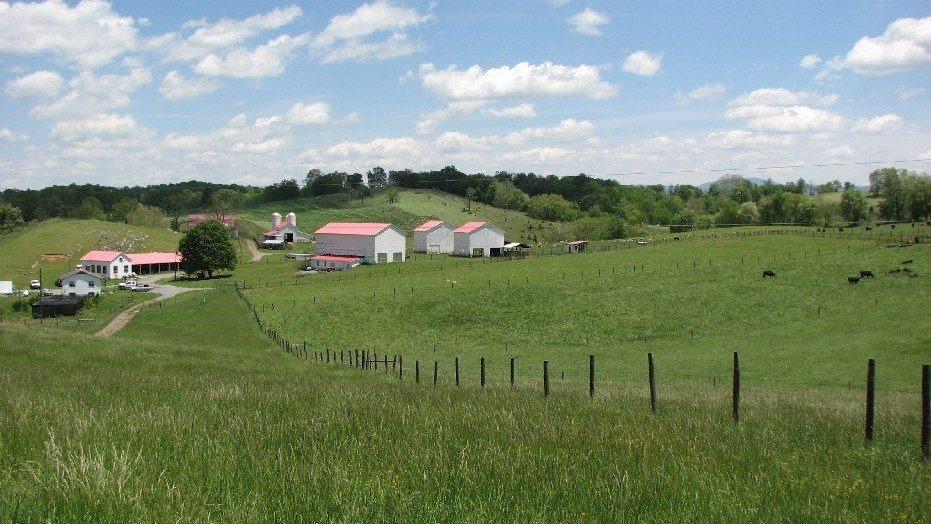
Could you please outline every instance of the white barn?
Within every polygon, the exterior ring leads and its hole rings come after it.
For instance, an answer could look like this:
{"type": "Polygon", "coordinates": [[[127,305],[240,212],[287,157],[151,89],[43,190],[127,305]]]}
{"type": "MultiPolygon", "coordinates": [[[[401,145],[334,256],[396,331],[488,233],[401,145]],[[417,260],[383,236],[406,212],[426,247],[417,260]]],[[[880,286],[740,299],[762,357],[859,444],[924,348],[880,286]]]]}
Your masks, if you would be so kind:
{"type": "Polygon", "coordinates": [[[453,249],[453,228],[451,224],[440,220],[432,220],[426,222],[413,230],[414,242],[414,251],[424,253],[452,253],[453,249]]]}
{"type": "Polygon", "coordinates": [[[290,212],[283,221],[281,215],[276,212],[272,214],[272,227],[265,234],[262,243],[262,247],[281,247],[284,243],[307,242],[310,240],[309,236],[298,228],[296,224],[296,213],[290,212]]]}
{"type": "Polygon", "coordinates": [[[87,271],[105,278],[111,278],[116,279],[130,276],[133,272],[133,263],[131,257],[123,252],[95,250],[87,253],[80,260],[82,268],[87,271]]]}
{"type": "Polygon", "coordinates": [[[340,271],[350,269],[359,265],[362,259],[354,256],[332,255],[315,255],[310,258],[310,268],[317,270],[333,270],[340,271]]]}
{"type": "Polygon", "coordinates": [[[104,278],[99,275],[86,270],[82,269],[76,269],[66,274],[61,277],[62,291],[62,296],[77,296],[100,295],[103,287],[104,278]]]}
{"type": "Polygon", "coordinates": [[[315,231],[316,251],[317,255],[333,255],[353,257],[358,257],[362,263],[370,264],[392,262],[403,262],[406,257],[406,238],[402,232],[392,224],[384,223],[347,223],[331,222],[315,231]]]}
{"type": "Polygon", "coordinates": [[[475,221],[466,223],[454,230],[454,246],[453,253],[460,256],[479,257],[500,256],[505,243],[504,231],[487,222],[475,221]]]}

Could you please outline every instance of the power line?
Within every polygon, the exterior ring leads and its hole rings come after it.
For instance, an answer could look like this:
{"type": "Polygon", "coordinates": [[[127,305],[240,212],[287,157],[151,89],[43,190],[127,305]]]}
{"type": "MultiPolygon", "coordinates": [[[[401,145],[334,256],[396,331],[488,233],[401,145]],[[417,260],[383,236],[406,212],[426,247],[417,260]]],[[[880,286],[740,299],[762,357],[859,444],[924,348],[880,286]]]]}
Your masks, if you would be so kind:
{"type": "Polygon", "coordinates": [[[697,168],[676,170],[654,171],[642,171],[607,174],[598,175],[607,177],[618,176],[654,175],[677,174],[706,173],[760,171],[794,169],[833,167],[845,167],[886,164],[925,162],[931,162],[931,158],[919,158],[915,159],[871,161],[842,162],[828,163],[794,164],[767,166],[761,166],[745,168],[697,168]]]}

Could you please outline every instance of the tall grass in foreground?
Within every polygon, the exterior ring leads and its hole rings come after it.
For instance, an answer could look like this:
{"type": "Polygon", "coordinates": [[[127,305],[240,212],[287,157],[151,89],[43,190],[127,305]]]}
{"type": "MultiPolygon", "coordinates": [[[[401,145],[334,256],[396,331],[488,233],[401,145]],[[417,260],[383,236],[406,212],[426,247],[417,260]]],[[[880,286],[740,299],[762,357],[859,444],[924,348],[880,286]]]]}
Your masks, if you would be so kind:
{"type": "Polygon", "coordinates": [[[291,358],[265,343],[232,292],[212,292],[206,300],[220,315],[198,314],[197,295],[175,297],[165,308],[146,309],[117,339],[101,340],[51,329],[30,330],[6,325],[0,332],[0,520],[117,521],[463,521],[864,521],[924,522],[931,513],[931,466],[917,456],[917,414],[903,397],[881,402],[877,439],[871,447],[863,443],[860,419],[843,395],[823,399],[837,408],[791,401],[804,394],[760,387],[747,396],[743,422],[736,426],[729,417],[725,392],[701,388],[662,398],[658,415],[651,416],[641,389],[599,390],[595,398],[558,390],[546,400],[533,388],[432,387],[291,358]],[[199,337],[197,327],[220,319],[227,333],[199,337]]]}

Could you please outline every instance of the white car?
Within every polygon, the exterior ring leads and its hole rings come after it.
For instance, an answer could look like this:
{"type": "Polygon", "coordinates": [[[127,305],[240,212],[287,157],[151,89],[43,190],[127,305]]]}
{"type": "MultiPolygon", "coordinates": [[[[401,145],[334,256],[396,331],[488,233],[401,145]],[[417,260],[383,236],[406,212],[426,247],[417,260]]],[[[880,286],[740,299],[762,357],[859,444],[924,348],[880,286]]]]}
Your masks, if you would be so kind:
{"type": "Polygon", "coordinates": [[[148,292],[153,290],[153,286],[149,284],[139,284],[130,289],[135,292],[148,292]]]}
{"type": "Polygon", "coordinates": [[[30,281],[30,289],[40,289],[41,287],[41,283],[39,280],[35,279],[30,281]]]}
{"type": "Polygon", "coordinates": [[[130,290],[134,289],[137,285],[137,282],[134,280],[129,280],[118,283],[118,288],[124,290],[130,290]]]}

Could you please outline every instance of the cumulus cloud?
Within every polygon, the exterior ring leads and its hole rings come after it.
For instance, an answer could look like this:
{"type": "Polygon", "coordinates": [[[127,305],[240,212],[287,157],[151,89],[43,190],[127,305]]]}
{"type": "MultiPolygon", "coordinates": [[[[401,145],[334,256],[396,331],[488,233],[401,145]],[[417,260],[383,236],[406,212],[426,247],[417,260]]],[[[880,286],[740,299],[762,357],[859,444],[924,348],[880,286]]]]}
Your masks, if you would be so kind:
{"type": "Polygon", "coordinates": [[[512,67],[504,66],[486,70],[476,64],[463,71],[453,66],[440,71],[432,64],[421,64],[419,73],[423,87],[443,99],[450,100],[484,100],[514,98],[533,96],[579,96],[600,99],[614,97],[617,93],[617,87],[601,79],[600,71],[597,67],[585,65],[567,66],[545,62],[537,65],[521,62],[512,67]]]}
{"type": "Polygon", "coordinates": [[[333,145],[326,149],[324,153],[327,157],[349,159],[394,159],[400,164],[423,155],[427,151],[423,143],[411,137],[402,137],[400,138],[379,138],[366,142],[341,142],[333,145]]]}
{"type": "Polygon", "coordinates": [[[528,103],[522,103],[520,104],[499,109],[490,108],[485,110],[485,113],[491,116],[501,118],[532,118],[536,117],[536,112],[534,104],[528,103]]]}
{"type": "Polygon", "coordinates": [[[416,126],[416,132],[419,134],[425,134],[433,131],[441,121],[456,117],[472,114],[478,109],[488,103],[484,100],[459,100],[450,102],[446,108],[423,115],[420,121],[416,126]]]}
{"type": "Polygon", "coordinates": [[[573,15],[567,20],[573,31],[583,34],[593,36],[598,36],[602,34],[601,27],[609,23],[610,19],[606,14],[593,10],[590,8],[585,8],[584,10],[573,15]]]}
{"type": "Polygon", "coordinates": [[[217,54],[209,54],[199,61],[194,69],[197,73],[207,76],[223,76],[237,78],[257,78],[279,76],[284,70],[286,65],[291,59],[294,49],[306,44],[307,40],[306,35],[293,36],[289,35],[282,35],[270,41],[253,49],[239,48],[231,50],[221,56],[217,54]]]}
{"type": "Polygon", "coordinates": [[[773,134],[749,131],[750,130],[731,130],[727,131],[713,132],[706,136],[703,145],[705,147],[720,149],[753,149],[761,147],[782,147],[795,145],[796,141],[793,136],[784,134],[773,134]]]}
{"type": "Polygon", "coordinates": [[[12,4],[0,1],[0,52],[28,55],[50,54],[83,69],[90,69],[108,64],[115,58],[137,47],[137,32],[136,23],[132,17],[121,16],[114,11],[110,3],[97,0],[83,0],[72,7],[62,1],[51,0],[38,3],[17,2],[12,4]]]}
{"type": "Polygon", "coordinates": [[[922,87],[899,87],[896,91],[899,100],[907,100],[918,96],[926,92],[926,88],[922,87]]]}
{"type": "Polygon", "coordinates": [[[687,93],[676,92],[674,97],[680,105],[686,105],[696,101],[707,100],[720,99],[727,89],[722,83],[707,83],[687,93]]]}
{"type": "Polygon", "coordinates": [[[29,137],[27,135],[15,132],[7,128],[0,128],[0,141],[5,142],[16,142],[28,140],[29,137]]]}
{"type": "Polygon", "coordinates": [[[324,124],[331,121],[331,108],[329,104],[322,102],[310,103],[312,104],[296,103],[290,108],[285,117],[285,121],[291,124],[301,125],[314,124],[324,124]]]}
{"type": "Polygon", "coordinates": [[[724,116],[728,119],[745,119],[747,128],[758,131],[785,133],[822,131],[835,129],[843,123],[843,117],[830,111],[801,104],[808,103],[819,105],[830,105],[839,98],[835,95],[821,95],[811,92],[793,91],[782,88],[764,88],[740,95],[731,102],[724,116]]]}
{"type": "Polygon", "coordinates": [[[30,112],[30,116],[41,118],[89,116],[103,112],[109,109],[125,107],[131,103],[130,95],[153,80],[149,70],[143,67],[132,67],[127,75],[117,75],[113,74],[97,75],[89,71],[85,71],[68,81],[68,92],[61,97],[48,103],[35,106],[30,112]]]}
{"type": "Polygon", "coordinates": [[[886,114],[869,118],[860,118],[855,121],[852,128],[853,132],[872,133],[888,133],[898,128],[903,123],[903,119],[899,115],[893,114],[886,114]]]}
{"type": "Polygon", "coordinates": [[[623,63],[622,69],[626,72],[642,76],[652,76],[660,72],[661,68],[662,58],[662,54],[652,54],[646,51],[641,50],[633,53],[628,56],[623,63]]]}
{"type": "Polygon", "coordinates": [[[799,66],[808,69],[812,69],[818,66],[822,61],[821,57],[816,54],[808,54],[803,57],[800,61],[799,66]]]}
{"type": "Polygon", "coordinates": [[[931,16],[922,19],[908,18],[901,18],[888,25],[883,34],[877,37],[863,37],[842,57],[837,57],[829,62],[829,67],[836,69],[849,69],[861,74],[884,74],[915,69],[931,67],[931,16]]]}
{"type": "Polygon", "coordinates": [[[844,144],[836,147],[826,149],[824,153],[826,157],[831,158],[847,159],[855,157],[856,151],[848,145],[844,144]]]}
{"type": "Polygon", "coordinates": [[[12,99],[41,98],[53,98],[59,94],[64,84],[64,80],[61,75],[54,71],[42,70],[14,79],[8,82],[6,88],[6,92],[12,99]]]}
{"type": "Polygon", "coordinates": [[[402,7],[385,0],[378,0],[363,5],[350,13],[336,16],[331,19],[326,28],[314,37],[311,44],[317,54],[322,54],[324,62],[338,62],[348,60],[386,59],[412,54],[423,50],[427,47],[417,39],[413,39],[404,31],[427,23],[435,19],[431,13],[423,14],[414,9],[402,7]],[[386,39],[378,41],[367,41],[373,34],[391,32],[390,36],[386,39]]]}
{"type": "Polygon", "coordinates": [[[134,132],[137,128],[137,123],[132,115],[110,114],[99,114],[92,117],[81,119],[59,121],[52,127],[51,136],[66,141],[73,142],[83,137],[92,136],[103,136],[124,135],[134,132]]]}
{"type": "Polygon", "coordinates": [[[176,70],[172,70],[164,76],[160,86],[159,91],[166,100],[173,101],[179,101],[192,99],[219,89],[220,84],[214,80],[207,78],[187,78],[176,70]]]}
{"type": "Polygon", "coordinates": [[[290,143],[290,137],[284,133],[283,126],[275,125],[282,121],[282,117],[278,116],[258,118],[250,126],[246,114],[239,114],[232,118],[224,128],[205,134],[169,134],[161,141],[165,147],[185,152],[192,158],[223,158],[230,154],[244,153],[252,155],[269,155],[277,153],[290,143]]]}

